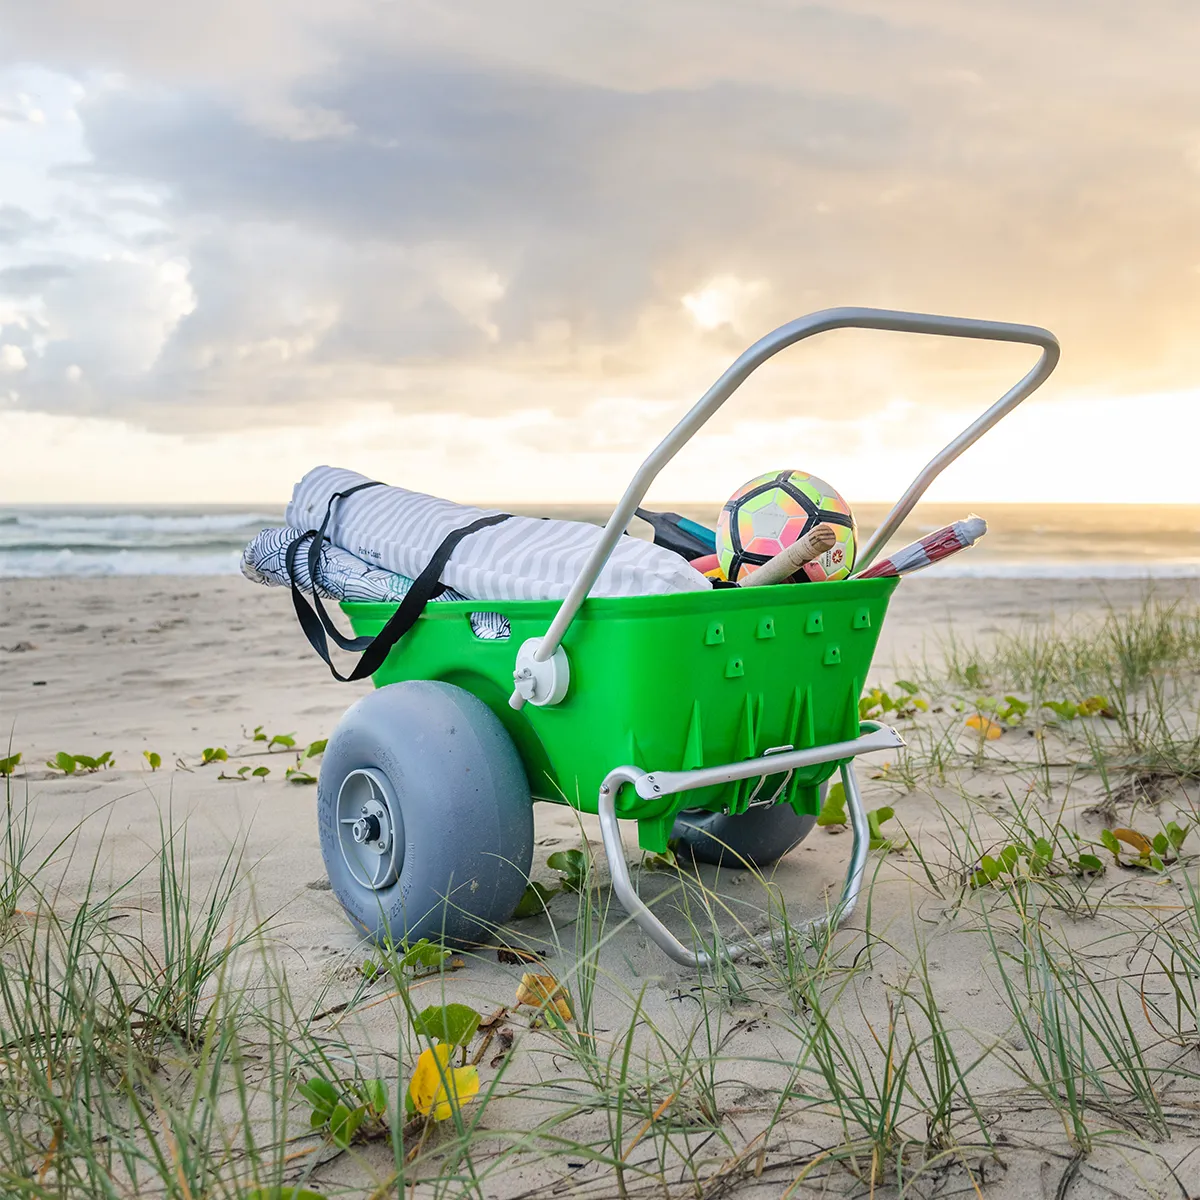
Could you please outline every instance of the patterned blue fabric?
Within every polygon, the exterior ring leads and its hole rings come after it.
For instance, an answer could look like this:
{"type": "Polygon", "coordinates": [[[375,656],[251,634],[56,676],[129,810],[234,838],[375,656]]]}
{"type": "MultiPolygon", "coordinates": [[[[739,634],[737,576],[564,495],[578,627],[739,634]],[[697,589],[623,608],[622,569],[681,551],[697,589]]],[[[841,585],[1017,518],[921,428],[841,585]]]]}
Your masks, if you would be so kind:
{"type": "MultiPolygon", "coordinates": [[[[316,590],[321,597],[335,601],[399,603],[413,585],[410,578],[372,565],[328,541],[322,546],[316,590]]],[[[288,548],[302,534],[300,530],[285,527],[265,529],[252,540],[243,553],[241,567],[244,576],[254,582],[268,586],[291,586],[285,562],[288,548]]],[[[508,618],[497,612],[476,612],[469,615],[471,627],[476,636],[484,640],[504,640],[511,635],[508,618]]],[[[312,592],[312,582],[309,576],[307,546],[303,546],[296,560],[297,585],[305,592],[312,592]]],[[[432,601],[463,601],[469,598],[448,588],[432,601]]]]}

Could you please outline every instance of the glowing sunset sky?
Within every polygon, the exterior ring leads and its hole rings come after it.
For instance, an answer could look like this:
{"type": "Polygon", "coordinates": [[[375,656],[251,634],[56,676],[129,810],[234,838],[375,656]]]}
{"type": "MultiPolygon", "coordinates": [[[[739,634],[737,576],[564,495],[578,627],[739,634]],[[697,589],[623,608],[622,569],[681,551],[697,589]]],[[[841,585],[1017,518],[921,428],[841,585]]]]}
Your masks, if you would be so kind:
{"type": "MultiPolygon", "coordinates": [[[[947,0],[857,0],[828,4],[651,0],[644,4],[343,0],[0,0],[0,502],[281,500],[306,467],[326,460],[463,500],[560,501],[613,499],[642,455],[747,344],[783,321],[829,305],[864,304],[1046,324],[1063,342],[1063,365],[1047,387],[952,470],[934,496],[968,500],[1200,501],[1200,11],[1195,4],[1085,0],[969,4],[947,0]]],[[[842,332],[794,349],[762,370],[656,489],[659,497],[720,500],[746,477],[783,465],[817,471],[856,500],[890,499],[934,450],[1029,367],[1033,351],[842,332]]]]}

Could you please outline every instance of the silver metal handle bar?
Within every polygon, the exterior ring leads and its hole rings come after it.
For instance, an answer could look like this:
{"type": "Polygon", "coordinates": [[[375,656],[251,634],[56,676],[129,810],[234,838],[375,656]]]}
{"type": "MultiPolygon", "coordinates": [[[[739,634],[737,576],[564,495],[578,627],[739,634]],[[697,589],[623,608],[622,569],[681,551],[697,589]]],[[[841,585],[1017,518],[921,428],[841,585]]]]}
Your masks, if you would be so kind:
{"type": "MultiPolygon", "coordinates": [[[[727,370],[662,441],[638,469],[606,525],[603,534],[562,603],[533,657],[540,662],[551,658],[653,481],[665,466],[758,366],[786,347],[819,333],[842,328],[873,329],[1030,344],[1043,349],[1038,362],[1020,381],[928,463],[861,550],[855,569],[867,567],[940,472],[1046,380],[1056,365],[1061,351],[1054,335],[1038,326],[858,307],[841,307],[814,313],[781,326],[748,348],[727,370]]],[[[521,708],[525,699],[515,690],[509,704],[521,708]]]]}
{"type": "Polygon", "coordinates": [[[727,783],[760,775],[777,774],[809,766],[876,751],[901,748],[906,744],[893,727],[870,723],[868,732],[849,740],[796,750],[792,750],[714,767],[701,767],[677,771],[660,771],[642,774],[632,781],[639,798],[646,799],[727,783]]]}
{"type": "MultiPolygon", "coordinates": [[[[878,750],[903,747],[905,743],[896,730],[872,721],[861,723],[867,732],[854,740],[784,754],[767,756],[719,767],[649,774],[634,766],[619,767],[610,772],[601,785],[598,798],[598,817],[613,889],[626,914],[674,961],[693,968],[709,966],[720,958],[733,962],[753,949],[765,950],[773,945],[775,934],[770,934],[753,943],[730,943],[718,955],[692,951],[683,945],[641,899],[632,883],[625,859],[615,804],[623,784],[632,784],[642,798],[772,773],[785,769],[842,759],[878,750]]],[[[807,923],[806,929],[811,934],[827,926],[836,928],[851,915],[860,893],[868,857],[870,836],[867,818],[852,763],[846,761],[840,769],[853,835],[852,851],[839,900],[827,915],[807,923]]]]}

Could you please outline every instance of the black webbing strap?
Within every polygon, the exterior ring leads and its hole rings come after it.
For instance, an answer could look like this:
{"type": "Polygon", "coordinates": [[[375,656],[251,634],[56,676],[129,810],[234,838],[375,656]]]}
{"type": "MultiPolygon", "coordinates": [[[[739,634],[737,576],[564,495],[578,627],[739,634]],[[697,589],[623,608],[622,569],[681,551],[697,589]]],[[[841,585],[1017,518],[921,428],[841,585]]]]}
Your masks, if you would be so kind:
{"type": "Polygon", "coordinates": [[[511,514],[497,514],[479,519],[469,525],[452,531],[442,541],[382,630],[375,636],[346,638],[336,628],[321,603],[316,590],[320,565],[320,553],[336,500],[379,483],[372,481],[332,495],[320,529],[304,532],[287,548],[286,563],[294,607],[301,627],[313,648],[329,667],[333,677],[345,683],[369,677],[381,666],[389,651],[413,626],[430,600],[445,589],[439,576],[463,537],[508,519],[511,514]],[[332,662],[327,640],[327,634],[344,650],[361,653],[361,657],[349,675],[341,675],[332,662]],[[311,607],[296,581],[295,563],[301,543],[309,539],[308,562],[312,596],[311,607]]]}
{"type": "MultiPolygon", "coordinates": [[[[330,497],[319,530],[310,530],[302,534],[288,547],[285,562],[293,599],[298,615],[304,600],[297,583],[295,566],[301,543],[308,541],[307,561],[312,598],[312,605],[325,632],[344,651],[361,652],[371,643],[371,637],[346,638],[338,630],[322,604],[317,589],[319,578],[321,550],[326,539],[326,532],[331,521],[335,504],[338,500],[372,487],[383,486],[380,481],[367,481],[341,492],[333,493],[330,497]]],[[[301,625],[307,630],[305,619],[301,617],[301,625]]]]}

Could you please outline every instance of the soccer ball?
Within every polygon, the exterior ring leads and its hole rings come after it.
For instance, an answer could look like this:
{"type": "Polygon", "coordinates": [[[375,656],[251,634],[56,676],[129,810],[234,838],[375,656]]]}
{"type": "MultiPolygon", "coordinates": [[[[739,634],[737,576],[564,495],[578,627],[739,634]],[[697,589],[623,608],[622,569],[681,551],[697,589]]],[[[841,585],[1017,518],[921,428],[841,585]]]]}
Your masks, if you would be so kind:
{"type": "Polygon", "coordinates": [[[832,548],[802,567],[795,578],[819,581],[847,578],[854,567],[857,531],[850,507],[835,489],[819,478],[802,471],[784,470],[761,475],[742,486],[721,509],[716,532],[717,555],[726,579],[738,582],[820,523],[832,524],[838,537],[832,548]]]}

